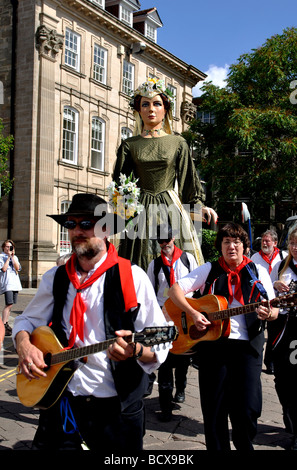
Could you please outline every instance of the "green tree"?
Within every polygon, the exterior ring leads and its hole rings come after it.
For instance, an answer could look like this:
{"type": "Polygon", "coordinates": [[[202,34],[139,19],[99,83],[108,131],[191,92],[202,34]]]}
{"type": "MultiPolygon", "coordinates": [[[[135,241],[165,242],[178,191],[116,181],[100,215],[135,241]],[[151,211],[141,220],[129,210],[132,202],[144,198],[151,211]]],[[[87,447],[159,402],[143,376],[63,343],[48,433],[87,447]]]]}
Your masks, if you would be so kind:
{"type": "Polygon", "coordinates": [[[2,121],[0,118],[0,179],[1,187],[0,200],[3,195],[8,194],[11,189],[14,181],[10,179],[10,175],[8,165],[8,156],[9,152],[13,147],[13,140],[14,142],[13,136],[9,135],[6,137],[4,137],[3,132],[4,126],[2,121]]]}
{"type": "Polygon", "coordinates": [[[254,220],[261,217],[262,206],[276,204],[285,199],[290,199],[292,208],[297,208],[297,175],[296,166],[297,144],[297,106],[292,99],[292,85],[297,78],[296,62],[297,52],[297,28],[288,28],[280,35],[276,35],[267,40],[264,45],[248,54],[243,54],[230,69],[225,88],[221,89],[209,82],[204,85],[198,110],[214,112],[216,121],[211,125],[195,119],[191,124],[188,132],[184,134],[188,142],[197,149],[197,166],[218,204],[218,213],[228,201],[236,201],[239,197],[249,201],[249,209],[254,220]]]}
{"type": "Polygon", "coordinates": [[[210,262],[214,261],[218,259],[220,255],[218,251],[216,250],[215,245],[215,241],[217,233],[217,232],[214,231],[209,229],[202,229],[202,243],[201,247],[205,262],[209,261],[210,262]]]}

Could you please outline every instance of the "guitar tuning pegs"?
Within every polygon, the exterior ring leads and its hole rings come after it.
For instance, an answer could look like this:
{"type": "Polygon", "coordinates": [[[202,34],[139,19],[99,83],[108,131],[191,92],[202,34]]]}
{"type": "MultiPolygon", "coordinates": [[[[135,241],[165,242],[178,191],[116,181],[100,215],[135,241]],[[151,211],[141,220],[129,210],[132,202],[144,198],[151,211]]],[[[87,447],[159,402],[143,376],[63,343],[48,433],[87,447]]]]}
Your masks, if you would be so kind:
{"type": "Polygon", "coordinates": [[[169,321],[168,324],[168,326],[174,326],[174,322],[173,321],[169,321]]]}

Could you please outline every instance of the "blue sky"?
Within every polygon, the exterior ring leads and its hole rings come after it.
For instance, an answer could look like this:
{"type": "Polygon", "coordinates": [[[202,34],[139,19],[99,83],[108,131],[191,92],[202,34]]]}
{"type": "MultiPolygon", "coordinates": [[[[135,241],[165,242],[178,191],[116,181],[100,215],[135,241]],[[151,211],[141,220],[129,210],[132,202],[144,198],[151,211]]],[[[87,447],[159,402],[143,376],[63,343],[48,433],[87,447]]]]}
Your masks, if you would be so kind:
{"type": "MultiPolygon", "coordinates": [[[[208,75],[208,80],[212,80],[217,86],[223,86],[230,65],[236,63],[241,54],[248,53],[265,43],[267,39],[276,34],[281,34],[284,29],[290,27],[297,27],[297,0],[174,0],[140,0],[141,9],[156,7],[164,26],[158,30],[158,44],[185,62],[194,66],[208,75]]],[[[194,97],[199,95],[199,87],[194,87],[193,92],[194,97]]]]}

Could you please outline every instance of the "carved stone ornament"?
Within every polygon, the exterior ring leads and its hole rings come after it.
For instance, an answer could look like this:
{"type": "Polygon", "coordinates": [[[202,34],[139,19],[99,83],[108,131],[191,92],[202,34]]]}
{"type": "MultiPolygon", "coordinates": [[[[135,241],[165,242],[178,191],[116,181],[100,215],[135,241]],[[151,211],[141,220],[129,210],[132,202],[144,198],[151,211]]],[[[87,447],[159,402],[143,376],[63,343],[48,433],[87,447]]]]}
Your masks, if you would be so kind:
{"type": "Polygon", "coordinates": [[[181,117],[184,122],[189,122],[194,119],[195,119],[196,115],[196,106],[192,103],[187,101],[183,101],[181,105],[181,117]]]}
{"type": "Polygon", "coordinates": [[[46,55],[50,54],[53,56],[57,55],[63,47],[63,42],[64,36],[56,32],[56,30],[51,30],[44,25],[40,25],[37,29],[36,34],[36,46],[39,50],[40,54],[44,54],[46,55]]]}

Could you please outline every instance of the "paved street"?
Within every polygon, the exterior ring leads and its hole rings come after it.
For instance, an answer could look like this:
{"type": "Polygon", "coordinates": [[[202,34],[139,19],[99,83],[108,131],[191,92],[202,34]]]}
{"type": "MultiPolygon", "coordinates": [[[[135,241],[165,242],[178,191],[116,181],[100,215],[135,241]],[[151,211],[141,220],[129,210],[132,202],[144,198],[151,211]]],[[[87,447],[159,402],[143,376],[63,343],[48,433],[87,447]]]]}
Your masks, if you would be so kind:
{"type": "MultiPolygon", "coordinates": [[[[146,433],[143,447],[148,451],[168,452],[206,450],[203,431],[203,423],[200,406],[197,370],[190,366],[186,394],[186,402],[175,407],[173,420],[168,423],[161,423],[157,417],[159,411],[157,385],[154,384],[153,393],[145,399],[147,416],[146,433]]],[[[4,343],[0,365],[0,450],[30,450],[31,441],[36,429],[39,411],[22,406],[18,399],[15,387],[15,374],[17,363],[17,358],[10,338],[6,337],[4,343]]],[[[255,450],[288,450],[290,446],[291,436],[285,432],[282,421],[282,413],[274,387],[273,377],[264,373],[262,374],[263,396],[264,401],[262,415],[259,420],[258,433],[255,439],[255,450]]],[[[34,290],[24,290],[19,296],[19,302],[13,309],[10,321],[11,326],[16,315],[20,314],[32,297],[34,290]]],[[[3,296],[0,296],[0,308],[3,308],[3,296]]]]}

